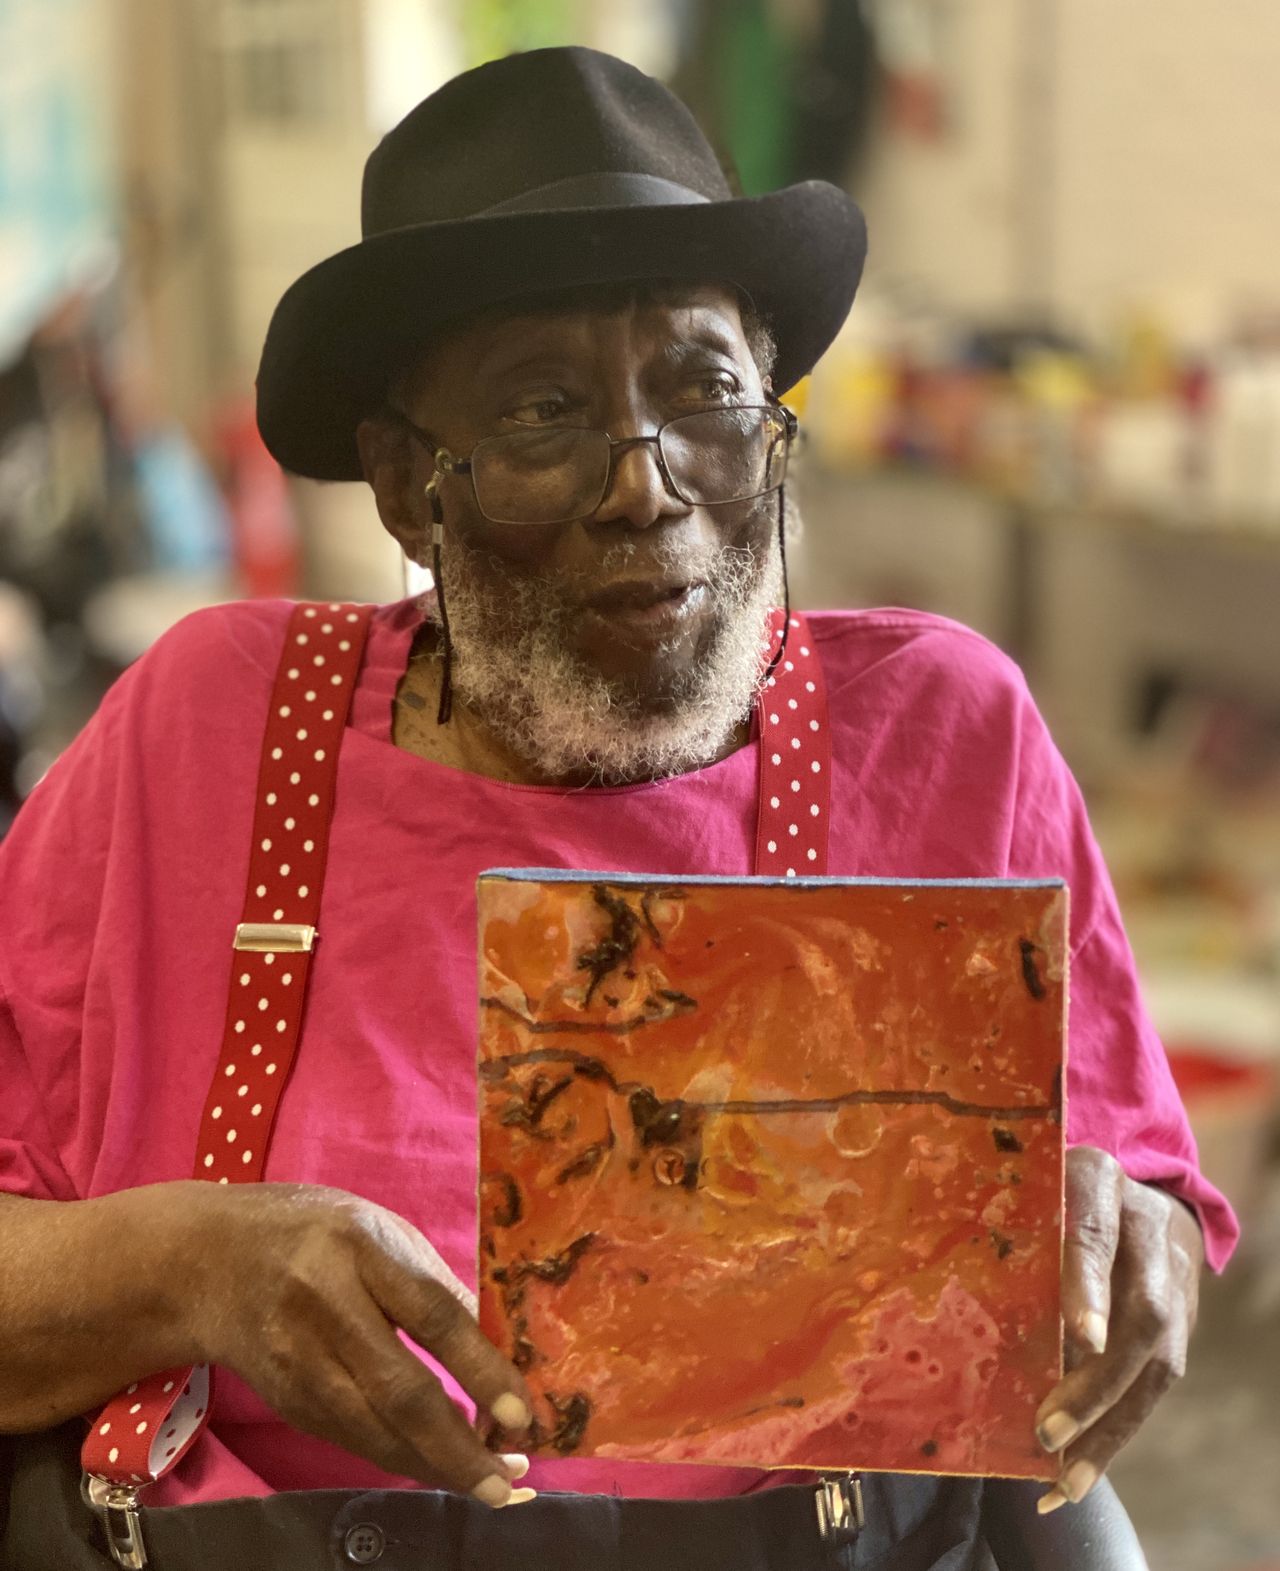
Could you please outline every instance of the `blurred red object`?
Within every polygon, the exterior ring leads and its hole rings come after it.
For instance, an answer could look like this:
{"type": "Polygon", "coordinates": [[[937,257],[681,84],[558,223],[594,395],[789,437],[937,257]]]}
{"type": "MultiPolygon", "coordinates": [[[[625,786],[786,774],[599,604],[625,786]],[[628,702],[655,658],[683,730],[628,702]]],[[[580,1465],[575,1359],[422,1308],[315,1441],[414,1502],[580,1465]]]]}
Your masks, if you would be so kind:
{"type": "Polygon", "coordinates": [[[285,474],[266,448],[259,433],[252,400],[240,398],[227,404],[215,422],[215,441],[221,482],[233,521],[233,565],[246,595],[252,598],[295,597],[298,591],[301,575],[300,533],[285,474]]]}
{"type": "Polygon", "coordinates": [[[1274,1097],[1276,1088],[1276,1073],[1270,1064],[1226,1060],[1220,1054],[1179,1047],[1168,1054],[1178,1089],[1185,1102],[1241,1098],[1251,1107],[1274,1097]]]}
{"type": "Polygon", "coordinates": [[[1233,1057],[1228,1051],[1190,1042],[1169,1047],[1169,1062],[1196,1138],[1202,1171],[1225,1194],[1245,1222],[1256,1203],[1265,1173],[1280,1080],[1274,1063],[1233,1057]]]}
{"type": "Polygon", "coordinates": [[[885,73],[884,84],[886,111],[888,122],[894,131],[914,140],[929,143],[941,141],[946,129],[945,97],[941,81],[934,73],[918,70],[892,70],[885,73]]]}

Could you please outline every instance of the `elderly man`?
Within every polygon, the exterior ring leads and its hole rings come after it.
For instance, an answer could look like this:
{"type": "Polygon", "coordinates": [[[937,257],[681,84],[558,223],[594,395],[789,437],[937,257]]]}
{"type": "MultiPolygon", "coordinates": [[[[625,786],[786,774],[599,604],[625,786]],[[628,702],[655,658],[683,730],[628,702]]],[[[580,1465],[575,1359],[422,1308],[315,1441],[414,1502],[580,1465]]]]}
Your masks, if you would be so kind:
{"type": "Polygon", "coordinates": [[[299,279],[276,310],[259,377],[260,425],[284,466],[320,478],[367,478],[386,529],[437,578],[432,597],[380,608],[234,604],[187,618],[119,681],[88,728],[32,796],[0,855],[0,1244],[0,1429],[22,1434],[9,1543],[17,1565],[101,1565],[90,1517],[38,1435],[123,1393],[93,1422],[85,1457],[118,1560],[169,1565],[312,1565],[328,1540],[352,1563],[459,1565],[958,1565],[956,1545],[991,1540],[1004,1564],[1110,1565],[1088,1513],[1109,1499],[1094,1483],[1183,1364],[1203,1257],[1220,1267],[1235,1238],[1229,1209],[1201,1177],[1078,793],[1012,664],[968,629],[916,612],[786,615],[782,482],[795,421],[774,396],[810,369],[846,315],[863,264],[864,226],[848,197],[815,182],[752,200],[733,198],[695,123],[663,87],[607,55],[560,48],[499,61],[450,82],[385,139],[366,169],[363,241],[299,279]],[[1025,1494],[966,1479],[868,1479],[866,1527],[841,1533],[839,1502],[815,1517],[813,1488],[746,1471],[521,1457],[530,1392],[468,1315],[475,1252],[474,879],[495,863],[661,872],[1066,877],[1073,888],[1069,1223],[1062,1306],[1075,1366],[1043,1402],[1038,1433],[1062,1471],[1039,1516],[1025,1494]],[[205,1398],[203,1365],[221,1366],[216,1397],[205,1398]]]}

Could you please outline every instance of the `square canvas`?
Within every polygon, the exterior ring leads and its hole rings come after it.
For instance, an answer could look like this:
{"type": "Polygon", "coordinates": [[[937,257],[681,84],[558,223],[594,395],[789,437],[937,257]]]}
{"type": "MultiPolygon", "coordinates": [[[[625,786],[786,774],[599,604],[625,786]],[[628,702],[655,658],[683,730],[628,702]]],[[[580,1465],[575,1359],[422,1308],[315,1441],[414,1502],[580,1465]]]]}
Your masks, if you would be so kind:
{"type": "Polygon", "coordinates": [[[675,1463],[1053,1477],[1056,1469],[1033,1435],[1034,1412],[1061,1373],[1062,1104],[1068,893],[1061,881],[696,880],[500,869],[479,879],[480,1323],[523,1372],[537,1398],[530,1449],[553,1454],[675,1463]]]}

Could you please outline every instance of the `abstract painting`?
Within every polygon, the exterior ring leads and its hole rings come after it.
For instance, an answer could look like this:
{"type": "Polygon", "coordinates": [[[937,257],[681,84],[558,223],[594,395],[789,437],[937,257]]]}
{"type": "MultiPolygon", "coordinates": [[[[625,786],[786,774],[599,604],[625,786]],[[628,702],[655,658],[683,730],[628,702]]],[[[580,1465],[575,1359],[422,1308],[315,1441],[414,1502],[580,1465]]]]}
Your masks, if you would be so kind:
{"type": "Polygon", "coordinates": [[[1052,1478],[1056,1468],[1034,1438],[1033,1414],[1059,1375],[1067,891],[1061,881],[702,880],[497,869],[479,879],[480,1320],[484,1331],[521,1367],[538,1403],[529,1448],[547,1454],[780,1468],[884,1470],[1052,1478]]]}

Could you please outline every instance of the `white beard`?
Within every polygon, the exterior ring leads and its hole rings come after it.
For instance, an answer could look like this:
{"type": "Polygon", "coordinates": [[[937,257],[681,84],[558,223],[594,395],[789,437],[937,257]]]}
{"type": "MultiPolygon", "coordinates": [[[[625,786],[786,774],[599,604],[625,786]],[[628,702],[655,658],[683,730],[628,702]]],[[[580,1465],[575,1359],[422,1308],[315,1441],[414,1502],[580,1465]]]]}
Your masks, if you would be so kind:
{"type": "MultiPolygon", "coordinates": [[[[720,754],[748,714],[764,673],[763,648],[771,608],[781,603],[782,567],[771,541],[763,556],[748,548],[728,548],[713,554],[670,547],[646,548],[645,561],[681,578],[704,580],[712,597],[716,629],[710,642],[657,698],[592,670],[570,651],[570,622],[577,613],[557,580],[513,575],[491,556],[482,570],[479,555],[446,533],[441,565],[454,658],[452,678],[454,694],[528,764],[549,780],[584,777],[601,784],[622,784],[677,775],[706,765],[720,754]]],[[[635,552],[634,542],[612,548],[600,563],[599,578],[618,576],[635,552]]]]}

